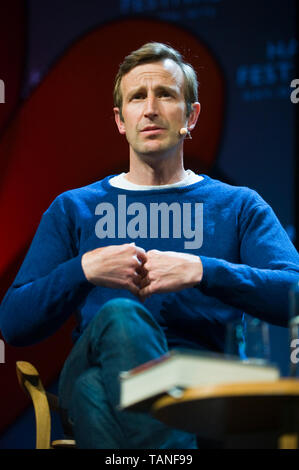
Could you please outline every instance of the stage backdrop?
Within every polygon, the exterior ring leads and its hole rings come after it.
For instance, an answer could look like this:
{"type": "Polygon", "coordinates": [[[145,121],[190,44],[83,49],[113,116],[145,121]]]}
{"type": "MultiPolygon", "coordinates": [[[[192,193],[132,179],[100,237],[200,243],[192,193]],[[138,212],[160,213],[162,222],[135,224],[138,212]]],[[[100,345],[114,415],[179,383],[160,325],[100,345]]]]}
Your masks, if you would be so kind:
{"type": "MultiPolygon", "coordinates": [[[[2,5],[0,19],[2,23],[0,49],[4,58],[0,65],[0,78],[5,82],[5,103],[0,105],[0,209],[2,225],[1,237],[2,253],[0,260],[1,298],[12,281],[31,241],[43,212],[57,195],[65,190],[90,183],[107,175],[127,169],[128,157],[127,145],[115,128],[112,110],[112,83],[119,64],[127,53],[149,40],[167,42],[180,50],[187,60],[193,64],[198,72],[202,113],[192,141],[186,142],[186,167],[205,173],[232,184],[248,186],[257,190],[272,207],[293,240],[295,236],[294,219],[294,106],[290,100],[290,81],[295,78],[294,59],[297,49],[294,20],[295,1],[272,1],[270,10],[268,1],[239,2],[226,0],[186,1],[111,1],[106,6],[101,2],[32,0],[26,4],[16,0],[2,5]]],[[[55,380],[71,346],[70,333],[74,324],[72,319],[53,337],[41,344],[26,348],[15,348],[5,345],[5,364],[1,364],[0,417],[1,447],[26,446],[26,439],[17,435],[17,425],[10,433],[4,432],[25,407],[28,402],[18,387],[15,375],[15,360],[20,359],[33,361],[39,369],[47,386],[55,380]]],[[[271,358],[280,365],[283,374],[287,374],[289,356],[287,330],[271,326],[271,358]]]]}

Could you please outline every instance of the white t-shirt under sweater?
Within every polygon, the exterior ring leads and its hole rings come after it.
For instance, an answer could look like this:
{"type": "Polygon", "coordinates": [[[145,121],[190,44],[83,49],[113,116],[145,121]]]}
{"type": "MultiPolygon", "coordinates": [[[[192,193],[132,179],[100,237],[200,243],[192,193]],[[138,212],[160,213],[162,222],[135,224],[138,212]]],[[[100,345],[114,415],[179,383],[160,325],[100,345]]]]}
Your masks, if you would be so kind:
{"type": "Polygon", "coordinates": [[[203,180],[203,177],[194,173],[192,170],[186,170],[185,175],[183,179],[175,183],[163,185],[141,185],[133,183],[129,181],[125,178],[126,173],[122,173],[110,179],[109,182],[112,186],[128,190],[155,190],[171,188],[187,186],[195,183],[199,181],[203,180]]]}

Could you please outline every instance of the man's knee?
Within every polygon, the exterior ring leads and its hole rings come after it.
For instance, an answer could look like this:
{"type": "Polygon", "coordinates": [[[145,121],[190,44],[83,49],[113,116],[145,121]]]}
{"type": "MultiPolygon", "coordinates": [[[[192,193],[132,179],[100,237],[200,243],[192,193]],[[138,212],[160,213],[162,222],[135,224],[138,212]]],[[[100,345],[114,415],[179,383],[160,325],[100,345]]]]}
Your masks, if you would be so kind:
{"type": "Polygon", "coordinates": [[[126,298],[116,298],[106,302],[101,308],[98,313],[102,317],[107,316],[111,318],[115,317],[117,320],[123,316],[125,317],[131,314],[134,314],[144,308],[141,304],[136,301],[126,298]]]}
{"type": "Polygon", "coordinates": [[[94,319],[95,323],[103,324],[112,326],[115,325],[118,329],[129,327],[130,323],[141,326],[144,322],[155,328],[159,328],[151,313],[139,302],[126,298],[116,298],[105,303],[101,308],[94,319]]]}
{"type": "Polygon", "coordinates": [[[162,329],[153,317],[151,313],[139,302],[125,298],[118,298],[109,301],[104,304],[92,321],[90,337],[92,344],[96,344],[104,338],[109,339],[110,344],[116,348],[119,343],[130,345],[132,341],[134,344],[138,337],[139,343],[142,342],[144,337],[147,341],[149,337],[158,338],[165,350],[167,347],[166,339],[162,329]]]}

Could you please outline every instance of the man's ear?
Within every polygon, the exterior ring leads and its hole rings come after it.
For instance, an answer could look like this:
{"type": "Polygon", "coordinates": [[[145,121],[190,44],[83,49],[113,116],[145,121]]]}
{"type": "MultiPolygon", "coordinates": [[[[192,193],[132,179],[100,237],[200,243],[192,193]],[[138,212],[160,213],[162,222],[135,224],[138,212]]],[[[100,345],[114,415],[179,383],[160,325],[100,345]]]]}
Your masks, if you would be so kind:
{"type": "Polygon", "coordinates": [[[124,135],[126,132],[125,128],[125,124],[122,118],[120,110],[118,107],[115,107],[113,108],[115,119],[116,124],[120,133],[120,134],[124,135]]]}
{"type": "Polygon", "coordinates": [[[201,106],[199,102],[196,102],[192,104],[192,110],[188,118],[188,128],[191,132],[195,127],[201,110],[201,106]]]}

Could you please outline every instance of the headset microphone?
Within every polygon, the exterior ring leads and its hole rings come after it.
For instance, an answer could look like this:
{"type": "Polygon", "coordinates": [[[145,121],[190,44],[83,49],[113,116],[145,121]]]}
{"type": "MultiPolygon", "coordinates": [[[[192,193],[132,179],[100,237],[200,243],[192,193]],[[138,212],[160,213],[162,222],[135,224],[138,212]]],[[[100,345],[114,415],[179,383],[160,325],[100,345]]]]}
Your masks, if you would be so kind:
{"type": "Polygon", "coordinates": [[[183,127],[184,128],[181,128],[179,132],[181,134],[179,135],[185,136],[189,136],[186,138],[192,139],[190,132],[187,128],[183,127]]]}

